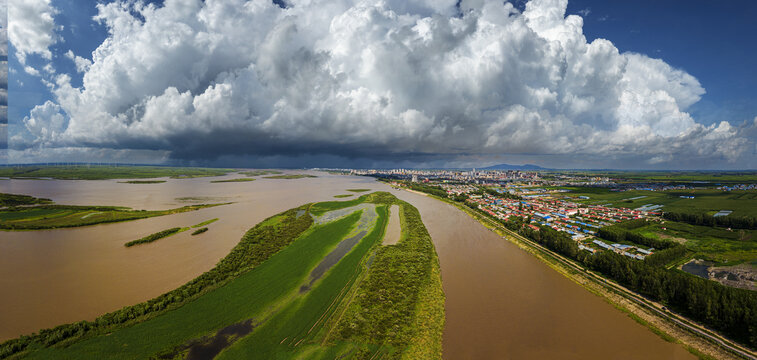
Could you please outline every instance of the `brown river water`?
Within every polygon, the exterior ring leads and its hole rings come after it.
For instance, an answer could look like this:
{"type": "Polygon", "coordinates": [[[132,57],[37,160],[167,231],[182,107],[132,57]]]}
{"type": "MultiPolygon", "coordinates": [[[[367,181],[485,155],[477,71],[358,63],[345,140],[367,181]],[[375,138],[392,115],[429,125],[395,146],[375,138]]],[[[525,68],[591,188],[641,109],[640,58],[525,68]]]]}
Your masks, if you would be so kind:
{"type": "Polygon", "coordinates": [[[185,213],[128,222],[69,229],[0,233],[0,341],[64,323],[95,318],[101,314],[152,298],[179,286],[211,268],[237,243],[246,230],[271,215],[308,202],[335,200],[332,195],[343,194],[348,188],[366,188],[389,191],[418,208],[439,253],[446,303],[446,323],[443,346],[445,359],[694,359],[682,346],[668,343],[604,301],[569,280],[451,206],[424,196],[392,189],[369,178],[314,173],[318,178],[286,180],[261,179],[253,182],[227,183],[208,183],[220,178],[170,179],[160,184],[123,184],[116,181],[0,180],[0,192],[24,194],[50,198],[61,204],[126,206],[138,209],[168,209],[194,203],[229,202],[234,204],[185,213]],[[219,218],[204,235],[192,236],[187,231],[147,245],[124,248],[124,243],[167,228],[188,226],[213,218],[219,218]]]}

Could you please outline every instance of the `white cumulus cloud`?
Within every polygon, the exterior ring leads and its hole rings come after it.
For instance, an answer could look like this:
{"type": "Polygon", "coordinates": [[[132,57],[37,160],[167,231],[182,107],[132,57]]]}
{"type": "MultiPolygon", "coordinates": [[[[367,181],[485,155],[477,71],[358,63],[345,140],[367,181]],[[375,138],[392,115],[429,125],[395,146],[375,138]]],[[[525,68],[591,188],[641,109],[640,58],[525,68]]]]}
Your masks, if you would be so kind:
{"type": "Polygon", "coordinates": [[[49,47],[57,42],[58,38],[55,32],[57,28],[53,18],[59,11],[51,5],[51,0],[7,0],[8,27],[8,38],[15,48],[17,57],[22,64],[25,64],[26,57],[31,54],[36,54],[47,60],[52,59],[52,54],[49,47]]]}
{"type": "MultiPolygon", "coordinates": [[[[99,4],[96,20],[106,25],[110,34],[89,60],[68,54],[83,74],[83,86],[73,87],[67,74],[58,75],[54,87],[55,102],[36,107],[24,123],[39,144],[164,151],[176,158],[290,154],[338,154],[364,157],[415,154],[453,157],[474,154],[585,154],[589,156],[636,156],[640,162],[654,164],[674,161],[683,155],[735,161],[755,147],[748,125],[734,126],[726,122],[704,127],[686,111],[706,93],[696,78],[657,59],[634,53],[622,53],[607,39],[585,40],[582,17],[565,14],[568,0],[531,0],[523,13],[502,1],[466,0],[456,9],[455,1],[291,0],[285,10],[265,0],[166,0],[164,6],[128,1],[99,4]]],[[[22,51],[45,55],[50,42],[41,42],[22,51]]]]}

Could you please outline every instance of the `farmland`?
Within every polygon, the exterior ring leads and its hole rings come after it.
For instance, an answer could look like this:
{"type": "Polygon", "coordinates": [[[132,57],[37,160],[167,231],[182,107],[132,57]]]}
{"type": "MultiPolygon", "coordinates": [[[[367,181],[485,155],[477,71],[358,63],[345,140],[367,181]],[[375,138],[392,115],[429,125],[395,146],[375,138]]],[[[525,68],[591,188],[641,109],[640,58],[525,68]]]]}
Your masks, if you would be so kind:
{"type": "Polygon", "coordinates": [[[571,190],[565,196],[578,203],[616,207],[622,207],[634,209],[649,204],[663,205],[662,210],[667,211],[690,213],[704,213],[712,215],[721,210],[732,210],[734,216],[757,216],[757,192],[751,191],[732,191],[728,192],[715,189],[701,189],[658,191],[635,190],[623,191],[613,191],[607,188],[585,187],[559,187],[559,189],[571,190]],[[694,198],[681,198],[681,196],[693,196],[694,198]],[[590,199],[580,199],[579,196],[585,196],[590,199]]]}
{"type": "Polygon", "coordinates": [[[0,356],[22,351],[21,356],[28,358],[97,358],[105,354],[112,358],[180,357],[261,358],[330,358],[346,356],[414,357],[419,354],[424,358],[441,356],[441,333],[444,321],[443,298],[437,258],[432,244],[416,209],[386,193],[374,193],[350,201],[313,204],[289,210],[262,222],[248,231],[237,246],[214,268],[183,286],[158,298],[102,316],[93,322],[81,322],[43,331],[38,335],[11,341],[0,346],[0,356]],[[402,237],[397,245],[381,246],[388,217],[387,210],[391,203],[401,207],[402,237]],[[391,294],[380,296],[384,285],[394,290],[391,294]],[[356,321],[362,322],[357,331],[349,331],[356,321]],[[358,315],[362,311],[369,316],[367,321],[358,315]]]}
{"type": "Polygon", "coordinates": [[[645,226],[631,230],[643,235],[664,240],[683,242],[687,249],[693,253],[690,257],[711,261],[718,265],[731,265],[757,261],[757,230],[729,230],[718,227],[700,226],[672,221],[665,221],[661,222],[650,222],[645,226]]]}

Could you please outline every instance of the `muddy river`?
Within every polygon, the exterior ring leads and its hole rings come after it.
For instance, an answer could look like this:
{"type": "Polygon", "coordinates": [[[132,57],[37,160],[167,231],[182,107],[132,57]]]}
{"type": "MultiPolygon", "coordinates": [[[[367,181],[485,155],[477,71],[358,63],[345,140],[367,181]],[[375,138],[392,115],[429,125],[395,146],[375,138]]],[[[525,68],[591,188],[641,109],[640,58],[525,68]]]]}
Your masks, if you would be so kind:
{"type": "Polygon", "coordinates": [[[394,190],[369,178],[312,173],[320,177],[288,180],[260,179],[253,182],[209,183],[220,178],[171,179],[159,184],[124,184],[114,180],[92,181],[20,180],[0,181],[0,192],[24,194],[50,198],[61,204],[126,206],[138,209],[166,209],[190,204],[229,201],[233,204],[186,213],[129,222],[78,228],[28,232],[0,232],[0,341],[63,323],[94,318],[103,313],[146,300],[177,287],[209,269],[233,247],[248,228],[271,215],[308,202],[334,200],[333,196],[353,187],[388,191],[417,206],[439,252],[446,302],[446,326],[444,336],[444,357],[448,359],[536,359],[549,358],[572,359],[694,359],[681,346],[668,343],[594,295],[567,279],[451,206],[432,199],[405,191],[394,190]],[[188,226],[213,218],[219,218],[204,235],[194,236],[184,232],[148,245],[125,248],[124,243],[167,228],[188,226]]]}

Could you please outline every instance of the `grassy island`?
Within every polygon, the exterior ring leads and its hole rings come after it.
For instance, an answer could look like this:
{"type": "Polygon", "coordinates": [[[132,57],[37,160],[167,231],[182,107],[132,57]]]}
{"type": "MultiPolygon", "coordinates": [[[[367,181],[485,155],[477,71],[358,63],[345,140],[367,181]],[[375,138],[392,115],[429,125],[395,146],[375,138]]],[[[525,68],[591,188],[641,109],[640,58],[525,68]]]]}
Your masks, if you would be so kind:
{"type": "Polygon", "coordinates": [[[157,298],[104,315],[94,320],[63,325],[0,344],[0,358],[11,356],[33,359],[93,359],[105,356],[115,359],[151,358],[288,359],[332,359],[336,358],[389,359],[440,359],[444,311],[444,300],[437,256],[430,238],[415,208],[387,193],[372,193],[350,201],[307,204],[270,217],[252,228],[217,266],[182,286],[157,298]],[[402,236],[397,245],[381,245],[388,219],[388,206],[399,205],[402,236]]]}

